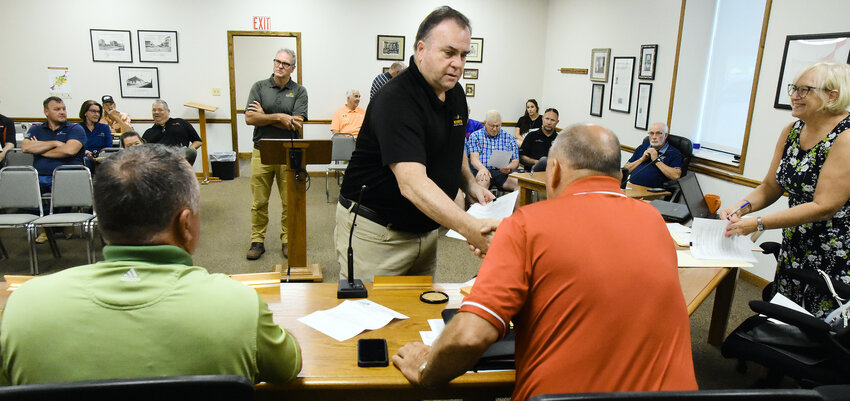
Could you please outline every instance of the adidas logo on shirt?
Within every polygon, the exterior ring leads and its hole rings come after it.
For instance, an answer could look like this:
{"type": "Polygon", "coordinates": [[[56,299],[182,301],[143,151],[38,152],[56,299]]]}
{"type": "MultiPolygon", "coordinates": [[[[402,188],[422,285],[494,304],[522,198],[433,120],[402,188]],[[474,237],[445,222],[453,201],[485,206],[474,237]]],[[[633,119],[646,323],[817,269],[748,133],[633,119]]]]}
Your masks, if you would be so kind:
{"type": "Polygon", "coordinates": [[[140,278],[137,273],[133,268],[131,268],[122,276],[120,280],[123,281],[140,281],[140,278]]]}

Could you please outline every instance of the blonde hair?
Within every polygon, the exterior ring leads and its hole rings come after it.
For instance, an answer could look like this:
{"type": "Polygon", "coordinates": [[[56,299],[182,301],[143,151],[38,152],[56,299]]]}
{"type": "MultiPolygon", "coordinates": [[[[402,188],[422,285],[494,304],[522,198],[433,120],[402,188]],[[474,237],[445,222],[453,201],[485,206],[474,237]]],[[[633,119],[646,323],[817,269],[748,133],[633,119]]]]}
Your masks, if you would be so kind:
{"type": "Polygon", "coordinates": [[[798,81],[800,77],[807,73],[812,72],[813,76],[813,86],[823,89],[812,92],[821,99],[822,105],[818,111],[824,111],[833,114],[839,114],[845,112],[850,104],[850,65],[842,63],[820,62],[811,65],[804,70],[796,77],[794,82],[798,81]],[[828,94],[833,90],[839,92],[834,101],[830,101],[828,94]]]}

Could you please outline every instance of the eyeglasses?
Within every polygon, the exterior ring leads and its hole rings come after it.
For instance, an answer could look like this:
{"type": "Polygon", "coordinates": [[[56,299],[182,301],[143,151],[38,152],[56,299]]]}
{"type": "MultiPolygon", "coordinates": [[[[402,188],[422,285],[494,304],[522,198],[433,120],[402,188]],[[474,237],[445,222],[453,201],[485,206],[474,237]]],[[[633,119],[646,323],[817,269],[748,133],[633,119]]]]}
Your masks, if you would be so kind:
{"type": "Polygon", "coordinates": [[[275,66],[280,67],[286,68],[290,68],[294,66],[294,64],[290,64],[290,63],[275,59],[273,60],[275,65],[275,66]]]}
{"type": "Polygon", "coordinates": [[[789,96],[793,96],[793,93],[796,91],[798,95],[801,99],[807,96],[811,90],[817,90],[815,89],[823,90],[827,89],[810,86],[797,86],[793,84],[789,84],[787,88],[788,94],[789,96]]]}

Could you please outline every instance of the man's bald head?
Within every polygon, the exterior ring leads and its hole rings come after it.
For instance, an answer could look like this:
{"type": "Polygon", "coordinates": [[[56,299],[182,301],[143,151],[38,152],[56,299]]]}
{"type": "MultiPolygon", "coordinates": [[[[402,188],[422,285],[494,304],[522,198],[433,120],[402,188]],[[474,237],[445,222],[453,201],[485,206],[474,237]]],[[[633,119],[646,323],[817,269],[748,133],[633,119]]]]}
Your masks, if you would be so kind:
{"type": "Polygon", "coordinates": [[[621,157],[619,140],[612,132],[601,126],[590,124],[575,124],[562,131],[553,142],[548,156],[556,159],[573,170],[589,170],[600,173],[588,175],[607,175],[619,178],[621,157]]]}

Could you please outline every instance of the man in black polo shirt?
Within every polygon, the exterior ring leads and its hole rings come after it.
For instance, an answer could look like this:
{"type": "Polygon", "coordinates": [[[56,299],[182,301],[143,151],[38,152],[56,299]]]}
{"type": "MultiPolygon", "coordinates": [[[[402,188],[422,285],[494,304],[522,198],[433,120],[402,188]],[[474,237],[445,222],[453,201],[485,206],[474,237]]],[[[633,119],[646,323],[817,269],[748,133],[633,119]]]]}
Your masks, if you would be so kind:
{"type": "Polygon", "coordinates": [[[529,132],[519,149],[520,161],[528,172],[536,164],[541,157],[547,156],[552,143],[557,136],[556,128],[558,121],[559,114],[557,109],[553,108],[548,108],[544,113],[542,123],[542,129],[529,132]]]}
{"type": "Polygon", "coordinates": [[[152,106],[152,113],[154,125],[145,132],[142,137],[146,143],[158,143],[171,146],[185,147],[185,153],[188,163],[193,165],[197,155],[197,150],[202,144],[201,139],[196,131],[189,122],[180,118],[170,118],[170,110],[167,103],[161,99],[157,99],[152,106]]]}
{"type": "Polygon", "coordinates": [[[336,216],[335,241],[342,277],[347,277],[347,246],[355,202],[363,196],[353,240],[355,277],[368,280],[377,275],[433,275],[436,269],[436,245],[441,225],[453,229],[465,236],[471,245],[485,253],[497,221],[476,219],[467,214],[453,202],[459,187],[474,201],[485,203],[493,199],[493,195],[477,184],[462,156],[468,108],[463,88],[458,84],[470,46],[469,19],[450,7],[441,7],[428,15],[419,27],[416,37],[415,51],[408,68],[384,85],[369,104],[352,158],[346,171],[336,216]]]}

